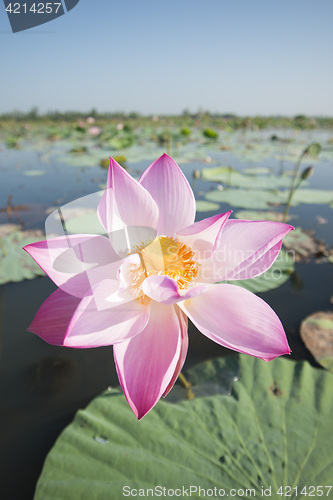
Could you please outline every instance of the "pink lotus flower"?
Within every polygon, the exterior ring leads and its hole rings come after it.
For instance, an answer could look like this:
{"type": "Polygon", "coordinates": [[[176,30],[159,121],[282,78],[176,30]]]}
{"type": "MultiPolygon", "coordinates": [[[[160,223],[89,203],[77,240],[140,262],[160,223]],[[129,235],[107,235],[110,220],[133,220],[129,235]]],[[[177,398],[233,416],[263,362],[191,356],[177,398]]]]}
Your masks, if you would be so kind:
{"type": "Polygon", "coordinates": [[[241,287],[231,284],[213,284],[219,281],[244,279],[262,274],[273,264],[280,250],[283,237],[292,229],[290,225],[267,221],[229,220],[230,212],[214,216],[195,223],[195,198],[187,180],[175,162],[168,155],[164,155],[149,166],[137,182],[118,163],[111,159],[107,187],[98,206],[98,216],[109,236],[87,234],[63,236],[28,245],[24,248],[59,287],[41,306],[29,329],[51,344],[82,348],[114,345],[114,356],[119,380],[129,404],[138,419],[142,418],[173,386],[185,361],[188,346],[187,317],[206,336],[222,346],[268,360],[291,352],[281,323],[271,308],[260,298],[241,287]]]}
{"type": "Polygon", "coordinates": [[[101,133],[101,129],[99,127],[95,126],[88,128],[88,133],[91,135],[96,136],[100,134],[101,133]]]}

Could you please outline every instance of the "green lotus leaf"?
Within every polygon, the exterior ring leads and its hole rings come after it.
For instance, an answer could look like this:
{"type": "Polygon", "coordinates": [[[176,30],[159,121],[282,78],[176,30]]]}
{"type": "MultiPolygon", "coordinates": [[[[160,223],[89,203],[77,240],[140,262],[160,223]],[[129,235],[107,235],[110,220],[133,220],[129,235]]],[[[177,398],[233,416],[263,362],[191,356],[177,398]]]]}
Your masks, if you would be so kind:
{"type": "Polygon", "coordinates": [[[286,235],[283,240],[284,246],[289,250],[293,251],[297,254],[299,258],[305,258],[313,256],[318,252],[318,243],[310,233],[298,227],[286,235]]]}
{"type": "Polygon", "coordinates": [[[271,173],[271,169],[270,169],[266,167],[250,167],[243,169],[243,173],[248,174],[254,175],[269,174],[271,173]]]}
{"type": "Polygon", "coordinates": [[[99,162],[99,159],[94,156],[90,156],[89,154],[83,154],[77,153],[72,155],[70,154],[59,156],[56,158],[58,162],[63,163],[67,165],[79,167],[94,167],[98,166],[99,162]]]}
{"type": "Polygon", "coordinates": [[[187,128],[188,127],[183,127],[180,131],[180,135],[185,136],[183,137],[187,137],[190,136],[192,132],[191,129],[187,128]]]}
{"type": "Polygon", "coordinates": [[[96,211],[90,213],[86,213],[73,217],[69,217],[66,220],[66,230],[71,234],[100,234],[105,235],[106,233],[98,218],[96,211]]]}
{"type": "Polygon", "coordinates": [[[109,145],[111,149],[115,150],[119,151],[117,150],[125,149],[131,146],[134,142],[134,137],[131,135],[125,135],[121,137],[115,137],[109,141],[109,145]]]}
{"type": "MultiPolygon", "coordinates": [[[[226,203],[236,207],[250,209],[266,209],[273,205],[284,205],[288,197],[288,190],[280,191],[276,190],[260,189],[256,190],[239,188],[241,189],[232,189],[216,190],[208,192],[205,197],[207,200],[220,203],[226,203]]],[[[293,196],[291,206],[297,206],[301,204],[327,204],[333,207],[333,190],[309,189],[298,189],[293,196]]]]}
{"type": "Polygon", "coordinates": [[[225,189],[221,191],[215,190],[210,192],[205,195],[206,200],[218,203],[225,203],[235,207],[250,209],[264,209],[268,208],[273,204],[280,204],[284,202],[283,198],[277,192],[265,190],[260,191],[241,189],[225,189]]]}
{"type": "MultiPolygon", "coordinates": [[[[173,403],[162,401],[140,422],[136,420],[123,395],[116,390],[105,393],[94,399],[85,410],[80,410],[72,422],[62,433],[48,455],[36,489],[35,500],[122,499],[125,491],[136,490],[137,496],[157,487],[175,490],[180,489],[182,498],[187,497],[182,488],[199,487],[205,490],[224,490],[227,497],[232,489],[236,498],[243,498],[247,489],[252,495],[262,499],[262,488],[266,488],[266,494],[272,498],[282,498],[278,493],[298,490],[321,487],[327,496],[333,475],[333,459],[331,445],[333,401],[333,387],[331,375],[304,362],[295,363],[286,359],[277,359],[269,363],[241,354],[239,380],[233,384],[231,395],[212,395],[173,403]]],[[[190,370],[189,379],[196,382],[220,385],[224,373],[229,372],[235,360],[228,358],[206,362],[190,370]]],[[[192,490],[192,497],[199,498],[199,493],[192,490]]],[[[201,493],[200,497],[205,498],[214,495],[201,493]]]]}
{"type": "Polygon", "coordinates": [[[333,312],[320,311],[312,314],[303,320],[300,327],[300,334],[304,343],[315,359],[327,370],[333,373],[333,312]]]}
{"type": "Polygon", "coordinates": [[[207,128],[203,130],[203,133],[204,137],[211,139],[216,139],[218,138],[218,134],[215,130],[208,128],[207,128]]]}
{"type": "Polygon", "coordinates": [[[292,205],[296,205],[304,203],[311,204],[333,204],[333,190],[313,189],[309,189],[303,188],[305,189],[299,189],[294,193],[292,201],[292,205]]]}
{"type": "Polygon", "coordinates": [[[40,176],[45,175],[45,170],[28,170],[24,172],[22,172],[23,175],[28,176],[40,176]]]}
{"type": "Polygon", "coordinates": [[[267,220],[279,222],[283,222],[283,214],[279,212],[269,211],[256,211],[246,210],[242,210],[240,211],[236,211],[238,212],[233,215],[238,219],[249,220],[259,221],[260,220],[267,220]]]}
{"type": "Polygon", "coordinates": [[[0,238],[0,285],[9,282],[16,282],[28,279],[32,279],[45,274],[36,263],[22,248],[28,244],[45,239],[45,237],[41,231],[37,230],[28,230],[24,231],[15,231],[0,238]]]}
{"type": "Polygon", "coordinates": [[[217,167],[215,168],[206,168],[202,169],[202,179],[210,181],[219,182],[225,185],[228,185],[236,187],[244,187],[248,189],[265,189],[290,188],[290,177],[285,175],[278,176],[273,174],[269,175],[251,175],[242,173],[230,167],[217,167]]]}
{"type": "Polygon", "coordinates": [[[323,367],[324,368],[328,371],[332,373],[333,373],[333,356],[329,357],[328,356],[320,359],[320,363],[323,367]]]}
{"type": "Polygon", "coordinates": [[[217,203],[215,203],[203,200],[196,200],[196,211],[199,212],[211,212],[216,211],[219,209],[220,205],[217,203]]]}
{"type": "Polygon", "coordinates": [[[84,145],[80,145],[73,147],[69,152],[69,153],[82,154],[88,153],[88,150],[86,146],[84,145]]]}

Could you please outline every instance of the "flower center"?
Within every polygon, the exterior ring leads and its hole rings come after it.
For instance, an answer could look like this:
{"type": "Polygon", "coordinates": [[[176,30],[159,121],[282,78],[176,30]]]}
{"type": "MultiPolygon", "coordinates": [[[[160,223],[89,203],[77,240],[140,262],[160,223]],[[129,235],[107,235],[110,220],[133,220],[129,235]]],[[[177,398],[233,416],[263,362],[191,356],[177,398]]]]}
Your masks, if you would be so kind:
{"type": "Polygon", "coordinates": [[[159,275],[165,275],[170,277],[176,281],[179,288],[185,290],[193,283],[198,273],[199,268],[197,263],[194,259],[194,253],[191,248],[180,242],[170,237],[165,236],[161,236],[136,247],[132,253],[137,253],[140,258],[140,265],[131,265],[128,271],[128,276],[131,283],[131,290],[134,296],[138,298],[142,303],[146,303],[148,298],[142,291],[142,283],[148,276],[159,275]]]}

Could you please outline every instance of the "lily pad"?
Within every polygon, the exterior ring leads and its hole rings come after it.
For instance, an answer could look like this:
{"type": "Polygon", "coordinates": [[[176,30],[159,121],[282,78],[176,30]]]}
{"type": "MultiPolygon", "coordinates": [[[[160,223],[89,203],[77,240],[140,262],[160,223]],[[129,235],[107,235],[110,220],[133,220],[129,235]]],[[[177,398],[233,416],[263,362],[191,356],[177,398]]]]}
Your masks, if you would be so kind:
{"type": "Polygon", "coordinates": [[[196,211],[199,212],[210,212],[218,210],[220,206],[218,203],[209,202],[204,200],[196,200],[196,211]]]}
{"type": "Polygon", "coordinates": [[[206,168],[202,169],[201,178],[205,180],[222,183],[222,184],[237,187],[243,187],[249,189],[265,189],[290,188],[290,177],[285,175],[277,176],[272,174],[270,175],[251,175],[242,173],[230,167],[217,167],[215,168],[206,168]]]}
{"type": "MultiPolygon", "coordinates": [[[[94,399],[86,409],[78,411],[73,422],[61,434],[48,456],[37,485],[35,500],[77,500],[83,498],[121,498],[131,490],[137,495],[148,496],[147,489],[163,488],[177,490],[187,496],[191,485],[193,498],[199,498],[199,485],[202,489],[200,497],[213,496],[214,487],[229,496],[231,489],[239,494],[236,498],[243,498],[246,490],[252,490],[251,496],[262,497],[262,488],[267,489],[267,496],[279,499],[278,490],[283,491],[320,486],[326,493],[330,493],[330,486],[333,475],[333,460],[331,446],[333,399],[333,387],[331,375],[304,362],[295,363],[283,358],[267,363],[259,359],[240,355],[240,380],[234,383],[231,395],[215,395],[174,403],[161,401],[140,423],[136,420],[123,395],[117,390],[105,393],[94,399]]],[[[190,380],[210,381],[219,384],[221,374],[230,369],[230,358],[213,360],[190,370],[190,380]]]]}
{"type": "Polygon", "coordinates": [[[20,228],[21,227],[17,224],[8,223],[6,224],[1,224],[0,227],[0,237],[1,239],[13,232],[18,231],[20,228]]]}
{"type": "Polygon", "coordinates": [[[282,222],[284,217],[283,213],[270,211],[258,211],[244,210],[240,210],[242,211],[238,211],[235,215],[236,218],[246,220],[267,220],[279,222],[282,222]]]}
{"type": "Polygon", "coordinates": [[[94,167],[98,166],[99,163],[99,159],[94,156],[90,156],[89,154],[81,154],[77,153],[74,155],[69,154],[62,156],[60,156],[56,157],[57,161],[71,166],[84,167],[94,167]]]}
{"type": "Polygon", "coordinates": [[[98,218],[96,211],[88,213],[74,217],[66,217],[66,228],[69,234],[100,234],[104,235],[106,233],[98,218]]]}
{"type": "Polygon", "coordinates": [[[243,169],[243,173],[255,175],[262,174],[267,174],[271,173],[271,169],[270,169],[266,167],[250,167],[243,169]]]}
{"type": "Polygon", "coordinates": [[[293,206],[304,203],[311,204],[333,204],[333,190],[311,189],[299,189],[293,194],[292,204],[293,206]]]}
{"type": "Polygon", "coordinates": [[[21,173],[24,175],[27,176],[40,176],[45,175],[45,170],[28,170],[21,173]]]}
{"type": "Polygon", "coordinates": [[[268,291],[277,288],[286,282],[290,277],[294,270],[294,261],[293,256],[283,250],[281,250],[274,264],[263,274],[257,277],[246,280],[235,280],[230,283],[243,287],[254,293],[259,293],[268,291]]]}
{"type": "Polygon", "coordinates": [[[241,189],[226,189],[222,191],[216,190],[210,192],[205,195],[206,200],[218,203],[225,203],[235,207],[250,209],[264,209],[268,208],[272,205],[278,205],[284,202],[283,198],[275,191],[270,191],[266,190],[260,191],[241,189]]]}
{"type": "Polygon", "coordinates": [[[218,134],[215,130],[208,128],[207,128],[203,130],[203,135],[207,138],[212,139],[216,139],[218,138],[218,134]]]}
{"type": "MultiPolygon", "coordinates": [[[[210,201],[214,201],[220,203],[227,203],[236,207],[251,209],[263,209],[268,208],[273,205],[284,205],[288,197],[287,189],[283,191],[263,189],[254,190],[241,188],[239,189],[225,189],[222,191],[211,191],[204,197],[210,201]]],[[[292,206],[296,206],[303,203],[329,205],[333,208],[333,190],[317,189],[298,189],[293,196],[291,203],[292,206]]]]}
{"type": "Polygon", "coordinates": [[[297,261],[304,260],[324,252],[322,246],[324,245],[315,240],[311,233],[300,228],[296,228],[295,230],[286,235],[283,241],[284,246],[289,250],[295,252],[295,257],[297,261]]]}
{"type": "Polygon", "coordinates": [[[114,150],[118,150],[125,149],[129,147],[133,144],[134,140],[134,137],[130,135],[125,135],[127,136],[120,137],[116,137],[110,140],[109,143],[110,148],[114,150]]]}
{"type": "Polygon", "coordinates": [[[324,368],[333,373],[333,312],[316,312],[303,320],[300,327],[300,334],[304,343],[313,356],[324,368]]]}
{"type": "Polygon", "coordinates": [[[19,231],[11,232],[0,239],[0,285],[9,282],[17,282],[26,279],[32,279],[37,276],[44,275],[44,273],[31,257],[21,248],[26,245],[46,238],[40,230],[27,230],[25,231],[19,231]]]}

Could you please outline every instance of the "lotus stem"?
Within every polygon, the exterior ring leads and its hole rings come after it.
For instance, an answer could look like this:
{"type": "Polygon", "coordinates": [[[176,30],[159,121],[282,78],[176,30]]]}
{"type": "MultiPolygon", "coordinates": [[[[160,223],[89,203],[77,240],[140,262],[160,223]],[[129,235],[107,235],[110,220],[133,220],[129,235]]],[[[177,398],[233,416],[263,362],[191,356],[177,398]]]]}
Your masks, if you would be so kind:
{"type": "Polygon", "coordinates": [[[171,132],[169,129],[168,145],[168,155],[171,156],[172,156],[172,137],[171,132]]]}
{"type": "Polygon", "coordinates": [[[1,238],[0,239],[0,248],[3,254],[3,257],[6,257],[7,253],[6,249],[5,248],[1,238]]]}
{"type": "Polygon", "coordinates": [[[282,222],[286,223],[288,215],[292,199],[293,196],[297,188],[299,187],[300,183],[295,187],[296,178],[297,178],[302,160],[307,152],[307,149],[305,149],[300,156],[298,161],[295,165],[288,198],[284,212],[282,222]]]}
{"type": "Polygon", "coordinates": [[[192,385],[186,378],[183,374],[184,373],[180,372],[178,378],[178,379],[182,386],[186,389],[187,393],[187,395],[186,396],[188,400],[192,400],[196,397],[195,396],[192,390],[192,385]]]}

